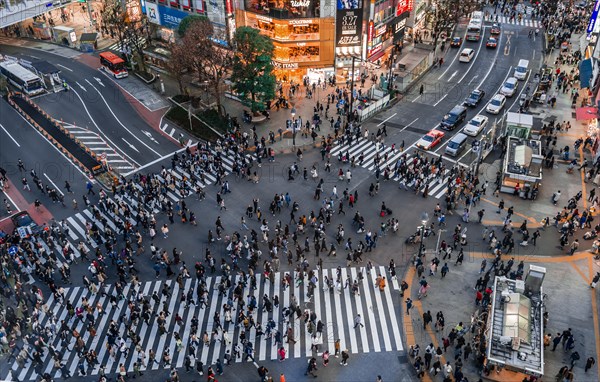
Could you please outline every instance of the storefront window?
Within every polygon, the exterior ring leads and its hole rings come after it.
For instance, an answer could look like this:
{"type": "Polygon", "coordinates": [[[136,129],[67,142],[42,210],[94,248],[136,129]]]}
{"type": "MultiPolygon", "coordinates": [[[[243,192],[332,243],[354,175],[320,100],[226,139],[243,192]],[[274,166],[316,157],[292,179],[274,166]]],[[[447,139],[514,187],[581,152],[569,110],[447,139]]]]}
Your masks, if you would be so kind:
{"type": "Polygon", "coordinates": [[[294,41],[319,40],[319,19],[298,19],[286,21],[279,20],[259,15],[247,14],[247,25],[257,29],[263,34],[275,40],[282,41],[294,41]]]}
{"type": "Polygon", "coordinates": [[[314,17],[320,17],[320,0],[244,0],[245,10],[247,11],[270,16],[281,19],[288,19],[314,17]]]}
{"type": "Polygon", "coordinates": [[[319,51],[320,49],[318,43],[314,44],[298,43],[298,46],[281,46],[277,45],[275,46],[274,57],[275,60],[281,62],[304,62],[319,61],[319,51]]]}

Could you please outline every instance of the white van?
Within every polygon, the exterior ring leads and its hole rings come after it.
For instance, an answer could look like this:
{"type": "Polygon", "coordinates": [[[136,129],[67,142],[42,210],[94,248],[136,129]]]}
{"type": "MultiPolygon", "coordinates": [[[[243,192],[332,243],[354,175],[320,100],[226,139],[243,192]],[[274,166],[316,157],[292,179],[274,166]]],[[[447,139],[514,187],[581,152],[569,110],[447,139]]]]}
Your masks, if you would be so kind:
{"type": "Polygon", "coordinates": [[[464,48],[460,54],[459,61],[460,62],[462,62],[469,63],[474,56],[475,54],[474,50],[469,48],[465,48],[465,50],[464,48]]]}
{"type": "Polygon", "coordinates": [[[514,72],[514,77],[518,79],[519,80],[523,80],[526,78],[528,69],[529,61],[521,58],[514,72]]]}

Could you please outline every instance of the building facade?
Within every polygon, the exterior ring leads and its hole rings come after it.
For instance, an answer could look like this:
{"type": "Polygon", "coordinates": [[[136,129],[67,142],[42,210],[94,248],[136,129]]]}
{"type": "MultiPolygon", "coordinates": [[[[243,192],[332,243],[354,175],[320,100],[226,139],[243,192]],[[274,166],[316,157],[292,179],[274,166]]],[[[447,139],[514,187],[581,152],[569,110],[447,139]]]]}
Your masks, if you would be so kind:
{"type": "Polygon", "coordinates": [[[297,82],[306,76],[313,78],[323,78],[333,73],[334,59],[335,20],[333,11],[333,0],[240,0],[236,3],[235,20],[237,26],[247,26],[258,29],[260,33],[271,38],[275,47],[273,62],[276,77],[280,80],[285,81],[293,80],[297,82]]]}

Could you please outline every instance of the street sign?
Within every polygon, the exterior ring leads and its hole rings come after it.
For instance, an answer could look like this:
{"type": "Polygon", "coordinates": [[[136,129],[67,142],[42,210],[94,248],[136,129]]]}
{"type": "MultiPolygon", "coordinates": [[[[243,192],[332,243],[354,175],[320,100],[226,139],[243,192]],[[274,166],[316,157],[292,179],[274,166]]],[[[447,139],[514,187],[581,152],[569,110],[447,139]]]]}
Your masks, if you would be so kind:
{"type": "Polygon", "coordinates": [[[27,231],[26,227],[18,227],[17,230],[18,233],[21,238],[24,239],[28,237],[29,235],[28,231],[27,231]]]}
{"type": "Polygon", "coordinates": [[[11,256],[15,256],[18,252],[18,247],[16,246],[12,246],[8,249],[8,252],[11,256]]]}

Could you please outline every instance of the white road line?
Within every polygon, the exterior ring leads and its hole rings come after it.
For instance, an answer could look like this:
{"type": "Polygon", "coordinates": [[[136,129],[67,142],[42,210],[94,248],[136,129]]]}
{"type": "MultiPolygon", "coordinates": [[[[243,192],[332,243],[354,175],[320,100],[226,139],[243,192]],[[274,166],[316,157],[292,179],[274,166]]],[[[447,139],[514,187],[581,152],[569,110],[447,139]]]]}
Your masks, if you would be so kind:
{"type": "Polygon", "coordinates": [[[394,113],[394,114],[383,121],[376,126],[380,126],[382,125],[389,120],[397,115],[397,113],[394,113]]]}
{"type": "MultiPolygon", "coordinates": [[[[362,352],[366,353],[370,351],[369,342],[368,338],[371,337],[373,338],[378,337],[376,330],[374,331],[375,326],[371,326],[367,321],[366,317],[367,317],[363,309],[362,300],[360,295],[354,295],[351,291],[352,287],[350,284],[348,288],[349,295],[353,298],[355,302],[357,315],[360,314],[362,319],[362,325],[359,325],[360,336],[361,338],[362,352]],[[369,325],[370,333],[367,333],[367,325],[369,325]]],[[[357,280],[356,268],[354,266],[349,270],[352,277],[350,278],[353,280],[357,280]]],[[[346,269],[342,269],[343,273],[345,273],[346,269]]]]}
{"type": "Polygon", "coordinates": [[[414,99],[411,101],[413,103],[417,101],[422,95],[423,94],[419,94],[419,96],[418,96],[414,99]]]}
{"type": "Polygon", "coordinates": [[[1,123],[0,126],[0,127],[17,146],[18,147],[20,148],[21,147],[20,145],[12,136],[4,127],[1,123]]]}
{"type": "MultiPolygon", "coordinates": [[[[352,305],[350,297],[350,290],[344,289],[342,286],[342,294],[344,298],[344,302],[346,314],[345,318],[346,318],[348,326],[349,331],[350,343],[350,351],[353,353],[358,353],[359,348],[358,350],[356,331],[353,327],[354,323],[354,317],[352,310],[352,305]]],[[[342,285],[347,278],[346,268],[342,268],[341,272],[342,278],[342,285]]]]}
{"type": "Polygon", "coordinates": [[[402,132],[406,129],[411,126],[416,122],[420,119],[419,118],[415,118],[415,120],[414,120],[407,125],[398,132],[402,132]]]}
{"type": "Polygon", "coordinates": [[[50,178],[46,173],[42,173],[60,194],[64,196],[64,194],[56,184],[50,178]]]}
{"type": "Polygon", "coordinates": [[[65,66],[60,64],[56,64],[56,66],[58,66],[71,72],[73,72],[73,70],[65,66]]]}
{"type": "Polygon", "coordinates": [[[436,106],[443,100],[447,97],[448,93],[447,93],[437,101],[434,105],[434,107],[436,106]]]}
{"type": "Polygon", "coordinates": [[[160,157],[161,155],[160,153],[156,151],[144,142],[136,135],[121,122],[117,117],[103,95],[90,81],[86,79],[86,82],[92,86],[100,96],[108,109],[118,123],[138,141],[143,145],[150,151],[154,153],[158,156],[160,157]]]}
{"type": "MultiPolygon", "coordinates": [[[[367,317],[364,317],[365,325],[369,325],[373,342],[375,352],[381,352],[381,347],[378,333],[376,329],[377,325],[377,320],[375,319],[373,305],[373,300],[371,297],[371,286],[368,277],[363,277],[362,285],[359,284],[359,290],[361,290],[365,297],[366,307],[367,313],[367,317]],[[366,319],[366,318],[368,318],[368,324],[366,319]]],[[[358,280],[356,267],[351,269],[352,278],[355,280],[358,280]]],[[[384,341],[386,338],[389,343],[389,337],[384,334],[384,341]]],[[[387,347],[391,349],[391,346],[387,347]]]]}
{"type": "MultiPolygon", "coordinates": [[[[139,163],[134,160],[123,150],[118,146],[107,136],[103,134],[107,141],[111,143],[114,147],[114,148],[119,150],[123,155],[124,157],[128,158],[131,162],[133,164],[139,167],[139,163]]],[[[103,132],[102,131],[97,124],[93,118],[88,110],[86,105],[81,97],[78,92],[73,90],[75,94],[76,94],[83,106],[90,119],[99,132],[103,132]]],[[[94,87],[94,88],[100,95],[100,92],[94,87]]]]}
{"type": "Polygon", "coordinates": [[[171,157],[176,153],[178,154],[185,151],[188,148],[186,147],[177,150],[171,153],[165,155],[150,162],[135,169],[135,170],[128,173],[122,175],[126,177],[133,174],[134,173],[142,170],[153,165],[162,161],[163,160],[171,157]]]}
{"type": "MultiPolygon", "coordinates": [[[[396,344],[396,348],[398,351],[402,351],[403,347],[400,332],[398,321],[396,314],[395,309],[389,287],[385,287],[384,290],[385,299],[387,304],[387,310],[390,316],[392,329],[394,337],[396,344]]],[[[380,266],[380,273],[385,276],[385,267],[380,266]]],[[[382,312],[386,310],[382,309],[382,312]]]]}
{"type": "Polygon", "coordinates": [[[458,74],[458,70],[457,70],[448,78],[447,82],[450,82],[454,76],[456,76],[458,74]]]}
{"type": "MultiPolygon", "coordinates": [[[[34,131],[44,139],[51,146],[59,153],[63,156],[68,163],[74,163],[47,138],[36,128],[19,113],[17,112],[18,115],[28,124],[32,127],[34,131]]],[[[73,166],[77,171],[81,173],[84,177],[93,183],[97,183],[94,179],[90,179],[90,177],[77,166],[73,166]]]]}

